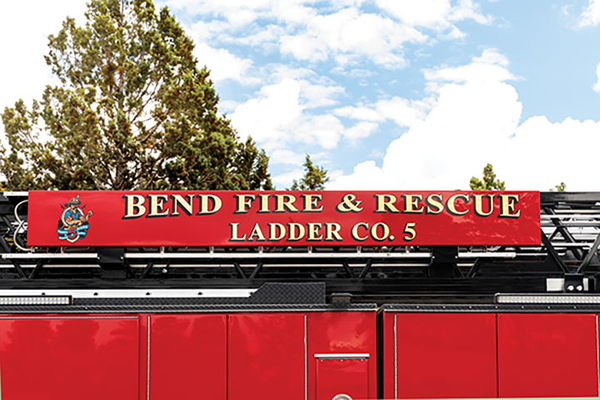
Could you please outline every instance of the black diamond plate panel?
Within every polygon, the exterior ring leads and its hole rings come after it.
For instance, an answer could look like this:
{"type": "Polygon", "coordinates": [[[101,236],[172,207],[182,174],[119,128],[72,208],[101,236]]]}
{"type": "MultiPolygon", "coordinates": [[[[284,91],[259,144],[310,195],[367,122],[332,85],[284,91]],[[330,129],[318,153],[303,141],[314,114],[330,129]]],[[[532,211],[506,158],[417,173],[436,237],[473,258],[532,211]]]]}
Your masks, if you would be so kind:
{"type": "Polygon", "coordinates": [[[250,297],[249,302],[251,304],[326,304],[326,287],[325,283],[267,283],[262,286],[250,297]]]}

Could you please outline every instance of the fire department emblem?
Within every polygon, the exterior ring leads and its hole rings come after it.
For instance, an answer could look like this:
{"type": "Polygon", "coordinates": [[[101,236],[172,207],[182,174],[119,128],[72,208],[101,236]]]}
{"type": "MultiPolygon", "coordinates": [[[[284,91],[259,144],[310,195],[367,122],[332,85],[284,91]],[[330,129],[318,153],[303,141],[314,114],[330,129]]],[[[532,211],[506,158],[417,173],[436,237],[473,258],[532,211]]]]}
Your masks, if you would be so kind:
{"type": "Polygon", "coordinates": [[[70,199],[70,201],[60,206],[63,208],[63,212],[59,221],[57,230],[58,238],[73,243],[85,237],[90,226],[88,220],[93,214],[92,210],[88,210],[87,214],[84,214],[85,205],[81,206],[81,202],[78,195],[70,199]]]}

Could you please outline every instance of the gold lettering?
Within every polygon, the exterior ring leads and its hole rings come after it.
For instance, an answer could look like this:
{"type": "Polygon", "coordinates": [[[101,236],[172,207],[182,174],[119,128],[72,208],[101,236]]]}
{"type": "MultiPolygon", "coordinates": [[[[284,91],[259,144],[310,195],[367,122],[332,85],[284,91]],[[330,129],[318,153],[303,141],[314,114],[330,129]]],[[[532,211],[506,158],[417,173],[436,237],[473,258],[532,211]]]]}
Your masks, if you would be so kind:
{"type": "Polygon", "coordinates": [[[269,207],[269,199],[270,195],[264,194],[259,194],[258,196],[260,201],[259,205],[259,209],[258,212],[261,213],[268,213],[270,212],[269,207]]]}
{"type": "Polygon", "coordinates": [[[249,211],[246,209],[251,207],[251,203],[255,200],[255,195],[247,194],[237,194],[233,196],[236,197],[236,209],[235,213],[237,214],[242,213],[246,213],[249,211]]]}
{"type": "Polygon", "coordinates": [[[388,225],[382,222],[378,222],[380,223],[375,223],[371,229],[371,237],[376,240],[378,241],[382,241],[388,238],[390,231],[388,225]],[[381,237],[378,233],[378,228],[381,227],[382,231],[381,237]]]}
{"type": "Polygon", "coordinates": [[[367,231],[368,229],[368,224],[363,222],[354,225],[351,230],[351,237],[355,240],[359,241],[363,241],[367,239],[368,237],[369,236],[361,237],[360,237],[358,233],[358,229],[363,226],[367,231]]]}
{"type": "Polygon", "coordinates": [[[164,202],[168,200],[168,196],[165,194],[151,194],[147,196],[149,200],[149,212],[147,216],[148,218],[157,217],[163,217],[169,215],[169,209],[164,209],[164,202]]]}
{"type": "Polygon", "coordinates": [[[296,200],[295,196],[288,194],[275,194],[276,206],[274,212],[278,213],[282,213],[287,211],[290,212],[298,212],[298,210],[293,204],[296,200]]]}
{"type": "Polygon", "coordinates": [[[318,202],[322,200],[322,195],[318,194],[302,194],[303,200],[303,212],[320,212],[323,210],[323,206],[318,207],[318,202]]]}
{"type": "Polygon", "coordinates": [[[473,194],[472,196],[474,199],[474,213],[479,217],[486,217],[491,215],[494,211],[494,207],[493,200],[495,196],[494,194],[489,194],[485,195],[481,194],[473,194]],[[484,196],[488,198],[488,211],[486,212],[483,211],[483,200],[484,196]]]}
{"type": "Polygon", "coordinates": [[[321,223],[307,223],[308,229],[308,234],[307,241],[317,241],[322,240],[323,236],[320,232],[320,231],[322,227],[321,223]]]}
{"type": "Polygon", "coordinates": [[[218,196],[210,194],[197,195],[200,199],[200,209],[197,215],[204,215],[213,214],[220,210],[222,206],[222,200],[218,196]],[[212,202],[213,207],[214,208],[210,209],[210,204],[212,202]]]}
{"type": "Polygon", "coordinates": [[[284,238],[286,231],[285,227],[283,224],[279,223],[268,223],[269,229],[269,241],[278,241],[284,238]]]}
{"type": "Polygon", "coordinates": [[[451,196],[446,203],[446,207],[449,213],[456,216],[463,215],[464,215],[469,211],[467,210],[463,210],[465,211],[459,212],[456,208],[456,200],[460,198],[463,199],[466,204],[469,200],[469,195],[465,194],[454,194],[456,195],[451,196]]]}
{"type": "Polygon", "coordinates": [[[262,232],[258,223],[255,223],[255,224],[249,236],[248,241],[254,241],[252,240],[261,241],[266,241],[265,237],[262,232]]]}
{"type": "Polygon", "coordinates": [[[178,207],[181,207],[182,211],[189,216],[191,216],[193,212],[193,205],[192,203],[194,195],[190,194],[186,195],[189,199],[187,201],[182,195],[178,194],[172,194],[171,196],[173,203],[173,211],[170,216],[179,216],[180,214],[178,207]]]}
{"type": "Polygon", "coordinates": [[[444,208],[442,202],[442,195],[440,194],[431,194],[426,198],[425,202],[427,206],[426,211],[427,214],[440,214],[443,210],[444,208]]]}
{"type": "Polygon", "coordinates": [[[519,218],[521,209],[515,211],[515,207],[519,200],[519,195],[515,194],[499,194],[500,200],[500,205],[501,211],[498,218],[519,218]]]}
{"type": "Polygon", "coordinates": [[[399,213],[400,211],[396,208],[394,204],[397,200],[396,196],[389,194],[375,194],[374,196],[376,199],[376,206],[375,213],[383,213],[387,212],[394,213],[399,213]]]}
{"type": "Polygon", "coordinates": [[[246,237],[245,233],[244,236],[240,238],[239,236],[238,238],[238,233],[239,223],[230,223],[231,230],[230,241],[245,241],[246,237]]]}
{"type": "Polygon", "coordinates": [[[325,223],[325,241],[341,241],[343,240],[339,233],[341,229],[341,225],[337,223],[325,223]]]}
{"type": "Polygon", "coordinates": [[[404,199],[404,208],[403,213],[413,214],[424,213],[424,207],[422,206],[416,210],[415,207],[418,207],[420,201],[422,201],[422,195],[418,194],[403,194],[402,196],[404,199]]]}
{"type": "Polygon", "coordinates": [[[306,231],[305,228],[302,224],[296,223],[289,223],[288,225],[289,229],[288,238],[289,241],[297,241],[304,237],[306,231]]]}
{"type": "Polygon", "coordinates": [[[145,214],[147,210],[145,206],[144,207],[145,200],[144,196],[136,194],[127,195],[127,194],[122,197],[125,199],[125,214],[122,219],[127,219],[140,218],[145,214]]]}

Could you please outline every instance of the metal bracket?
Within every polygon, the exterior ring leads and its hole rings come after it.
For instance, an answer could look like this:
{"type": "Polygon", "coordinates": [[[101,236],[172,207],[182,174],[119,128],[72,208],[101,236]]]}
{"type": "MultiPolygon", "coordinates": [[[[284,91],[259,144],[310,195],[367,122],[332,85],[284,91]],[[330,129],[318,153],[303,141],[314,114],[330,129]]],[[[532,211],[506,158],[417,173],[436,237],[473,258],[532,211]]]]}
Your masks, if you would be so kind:
{"type": "Polygon", "coordinates": [[[584,275],[577,273],[567,273],[563,275],[565,280],[564,283],[564,292],[570,293],[583,292],[584,290],[584,275]]]}
{"type": "Polygon", "coordinates": [[[125,248],[119,247],[98,247],[97,260],[99,265],[102,269],[102,277],[108,279],[123,279],[127,277],[125,258],[125,248]]]}
{"type": "Polygon", "coordinates": [[[437,246],[433,248],[431,261],[429,265],[429,276],[437,278],[450,278],[455,277],[457,267],[458,253],[458,247],[452,246],[437,246]]]}

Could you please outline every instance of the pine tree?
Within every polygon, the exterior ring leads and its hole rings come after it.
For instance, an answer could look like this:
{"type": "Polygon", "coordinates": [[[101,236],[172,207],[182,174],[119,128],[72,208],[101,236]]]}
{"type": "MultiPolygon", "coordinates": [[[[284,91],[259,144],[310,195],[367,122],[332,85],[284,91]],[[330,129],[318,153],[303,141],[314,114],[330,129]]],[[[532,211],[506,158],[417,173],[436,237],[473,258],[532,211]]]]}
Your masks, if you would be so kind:
{"type": "Polygon", "coordinates": [[[272,189],[268,168],[268,156],[250,139],[242,143],[227,119],[218,113],[218,99],[207,69],[198,67],[192,52],[194,45],[166,7],[157,12],[151,0],[92,0],[88,6],[85,27],[77,26],[73,19],[67,18],[58,34],[49,37],[49,54],[44,58],[61,83],[57,86],[47,86],[42,97],[29,108],[20,100],[1,114],[9,146],[0,150],[0,171],[6,179],[5,187],[10,190],[59,189],[272,189]]]}
{"type": "Polygon", "coordinates": [[[496,175],[493,171],[493,166],[488,163],[483,170],[483,176],[482,180],[475,177],[472,177],[470,181],[470,188],[473,190],[505,190],[505,182],[500,180],[496,178],[496,175]]]}
{"type": "Polygon", "coordinates": [[[309,155],[306,155],[304,165],[303,163],[305,172],[303,177],[298,181],[294,180],[290,189],[288,190],[323,190],[326,182],[330,179],[327,176],[327,172],[324,168],[319,166],[315,166],[312,162],[309,155]]]}
{"type": "Polygon", "coordinates": [[[549,189],[549,191],[565,192],[566,190],[566,184],[563,182],[562,182],[559,184],[554,186],[556,187],[549,189]]]}

